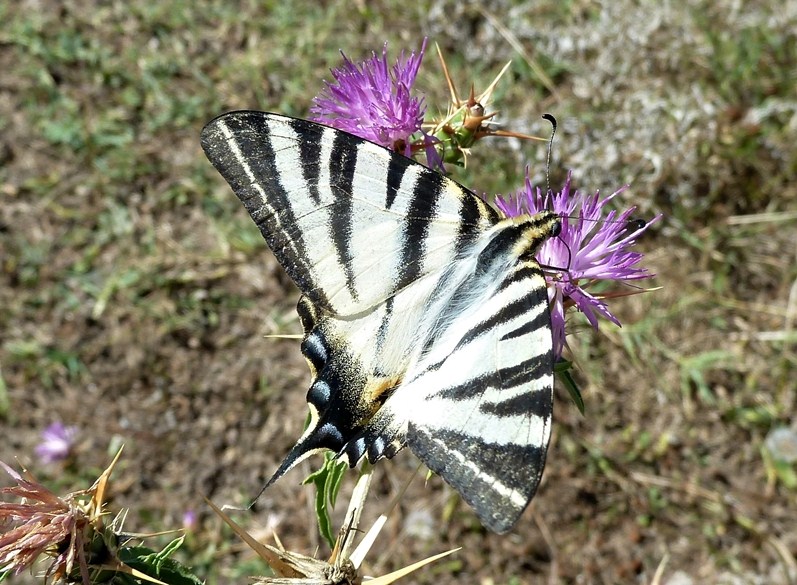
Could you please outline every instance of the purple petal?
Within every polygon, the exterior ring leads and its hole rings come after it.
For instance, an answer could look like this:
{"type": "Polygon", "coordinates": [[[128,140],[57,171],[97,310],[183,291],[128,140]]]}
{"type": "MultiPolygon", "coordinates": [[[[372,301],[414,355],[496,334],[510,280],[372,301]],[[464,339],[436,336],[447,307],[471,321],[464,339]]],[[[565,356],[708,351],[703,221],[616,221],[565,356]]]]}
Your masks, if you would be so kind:
{"type": "Polygon", "coordinates": [[[549,286],[555,352],[558,358],[565,344],[564,335],[565,321],[564,306],[569,299],[597,330],[600,316],[620,326],[619,320],[610,312],[606,303],[588,292],[585,288],[602,280],[625,281],[653,276],[639,265],[644,255],[630,250],[641,233],[660,219],[660,214],[632,233],[627,233],[628,222],[635,208],[630,208],[620,213],[606,208],[607,204],[628,187],[624,187],[602,199],[599,192],[589,195],[571,190],[571,173],[560,191],[543,193],[541,189],[532,185],[527,168],[524,188],[509,196],[496,195],[496,206],[508,217],[537,213],[549,208],[562,216],[561,234],[546,241],[536,253],[537,260],[544,266],[556,269],[546,276],[549,286]]]}
{"type": "Polygon", "coordinates": [[[73,427],[68,427],[59,422],[55,422],[48,426],[42,433],[42,442],[35,447],[35,452],[43,463],[52,463],[67,458],[70,453],[77,435],[77,428],[73,427]]]}
{"type": "Polygon", "coordinates": [[[313,120],[354,134],[392,149],[402,148],[402,153],[409,156],[411,152],[411,136],[420,130],[425,110],[423,99],[412,97],[412,90],[426,47],[427,39],[424,40],[417,56],[414,52],[408,57],[402,52],[394,65],[388,68],[386,42],[380,57],[373,53],[371,59],[355,64],[343,54],[343,66],[331,71],[334,83],[325,82],[325,88],[313,101],[313,120]]]}

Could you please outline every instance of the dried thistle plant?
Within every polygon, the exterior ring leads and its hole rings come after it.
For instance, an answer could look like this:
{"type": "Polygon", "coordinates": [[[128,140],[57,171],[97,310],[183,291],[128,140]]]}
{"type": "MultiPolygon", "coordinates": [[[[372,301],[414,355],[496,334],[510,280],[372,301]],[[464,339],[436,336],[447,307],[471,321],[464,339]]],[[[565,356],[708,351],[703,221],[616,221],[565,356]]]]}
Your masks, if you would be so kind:
{"type": "Polygon", "coordinates": [[[185,568],[167,557],[182,544],[182,538],[174,539],[160,553],[133,543],[140,538],[123,533],[122,528],[125,512],[119,514],[109,523],[104,522],[108,514],[105,505],[111,474],[121,454],[121,450],[90,488],[59,496],[40,483],[26,469],[20,474],[0,460],[0,465],[17,485],[0,488],[0,568],[0,582],[6,574],[17,575],[32,567],[43,557],[50,557],[51,561],[44,574],[45,581],[90,584],[116,582],[124,574],[124,583],[179,583],[183,585],[200,585],[202,581],[185,568]]]}
{"type": "MultiPolygon", "coordinates": [[[[275,535],[277,547],[261,543],[243,529],[218,507],[208,500],[208,504],[259,557],[270,566],[275,576],[257,578],[254,585],[358,585],[364,581],[360,571],[364,560],[377,538],[389,515],[403,495],[409,482],[393,500],[362,538],[356,548],[352,551],[361,516],[372,478],[372,468],[368,465],[359,478],[349,503],[346,515],[331,554],[327,560],[321,560],[286,549],[275,535]]],[[[389,585],[422,567],[457,551],[457,548],[427,558],[380,577],[368,579],[369,585],[389,585]]]]}

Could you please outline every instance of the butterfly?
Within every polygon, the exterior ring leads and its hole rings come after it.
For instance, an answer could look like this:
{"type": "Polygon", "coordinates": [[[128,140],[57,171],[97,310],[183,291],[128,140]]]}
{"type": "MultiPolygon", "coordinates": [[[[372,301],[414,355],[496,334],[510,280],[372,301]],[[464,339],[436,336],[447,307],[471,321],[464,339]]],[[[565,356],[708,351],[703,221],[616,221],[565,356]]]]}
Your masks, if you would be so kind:
{"type": "Polygon", "coordinates": [[[269,481],[269,486],[308,455],[329,449],[352,467],[365,457],[371,463],[394,455],[405,446],[460,494],[487,528],[500,534],[510,530],[533,497],[541,479],[551,432],[554,360],[546,281],[533,253],[562,227],[553,211],[507,219],[473,193],[443,175],[408,158],[350,134],[320,124],[266,112],[235,111],[212,120],[202,131],[201,144],[208,158],[241,200],[279,262],[301,291],[297,309],[304,332],[301,348],[313,376],[307,396],[312,421],[269,481]]]}

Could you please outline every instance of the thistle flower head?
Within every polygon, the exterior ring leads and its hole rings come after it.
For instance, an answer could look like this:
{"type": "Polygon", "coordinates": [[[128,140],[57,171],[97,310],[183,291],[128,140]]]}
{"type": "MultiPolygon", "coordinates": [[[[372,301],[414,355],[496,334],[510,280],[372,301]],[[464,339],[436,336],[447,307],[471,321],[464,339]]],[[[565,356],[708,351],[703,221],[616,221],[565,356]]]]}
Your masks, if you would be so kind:
{"type": "Polygon", "coordinates": [[[436,139],[436,149],[440,152],[441,163],[428,166],[440,168],[445,173],[442,163],[449,163],[459,166],[465,166],[472,146],[486,136],[511,136],[519,138],[537,138],[510,131],[496,129],[492,125],[492,119],[498,112],[487,113],[487,108],[492,99],[494,91],[498,83],[511,64],[507,63],[486,89],[477,96],[473,84],[467,99],[460,99],[439,45],[437,49],[441,65],[449,90],[451,98],[446,115],[441,119],[427,121],[423,128],[436,139]]]}
{"type": "Polygon", "coordinates": [[[51,463],[65,459],[69,456],[73,447],[78,432],[76,427],[66,426],[60,422],[54,422],[47,427],[41,434],[42,442],[36,446],[35,451],[39,458],[44,463],[51,463]]]}
{"type": "Polygon", "coordinates": [[[335,82],[325,82],[325,87],[320,94],[313,99],[312,120],[346,131],[401,153],[407,156],[411,155],[411,135],[420,130],[425,110],[423,99],[412,96],[412,90],[426,47],[426,38],[418,54],[412,52],[408,58],[402,51],[394,66],[389,68],[386,42],[380,56],[373,52],[371,58],[357,65],[343,55],[344,63],[342,67],[330,70],[335,82]]]}
{"type": "Polygon", "coordinates": [[[536,213],[545,209],[552,210],[562,216],[561,231],[559,235],[546,241],[540,248],[536,256],[539,263],[556,270],[546,275],[551,312],[555,356],[559,358],[565,345],[565,312],[571,305],[583,312],[591,325],[597,330],[599,315],[620,326],[619,321],[609,310],[603,299],[611,295],[594,295],[586,289],[601,281],[630,281],[654,276],[638,265],[644,255],[630,250],[639,235],[661,217],[657,217],[643,225],[629,228],[633,207],[621,213],[603,208],[615,197],[624,191],[624,187],[601,199],[599,192],[589,195],[571,189],[570,174],[561,191],[543,193],[541,189],[532,185],[527,173],[524,188],[513,195],[496,197],[496,204],[507,217],[536,213]]]}

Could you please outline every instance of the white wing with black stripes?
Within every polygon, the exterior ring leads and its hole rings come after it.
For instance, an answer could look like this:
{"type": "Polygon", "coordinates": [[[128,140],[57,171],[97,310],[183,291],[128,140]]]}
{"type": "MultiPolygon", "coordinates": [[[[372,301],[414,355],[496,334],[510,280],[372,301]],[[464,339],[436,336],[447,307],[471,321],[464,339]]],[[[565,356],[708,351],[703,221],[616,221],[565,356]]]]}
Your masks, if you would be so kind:
{"type": "Polygon", "coordinates": [[[499,533],[510,529],[535,493],[544,466],[552,415],[553,354],[545,281],[533,255],[540,244],[559,230],[559,218],[548,212],[524,218],[504,219],[475,195],[449,179],[405,157],[341,131],[310,122],[267,113],[245,111],[228,113],[210,122],[202,132],[202,147],[244,204],[280,263],[303,292],[298,308],[305,334],[301,347],[314,377],[307,395],[312,422],[269,482],[273,483],[306,455],[329,448],[353,465],[365,456],[372,462],[392,456],[405,445],[463,496],[487,527],[499,533]]]}

